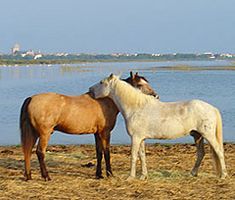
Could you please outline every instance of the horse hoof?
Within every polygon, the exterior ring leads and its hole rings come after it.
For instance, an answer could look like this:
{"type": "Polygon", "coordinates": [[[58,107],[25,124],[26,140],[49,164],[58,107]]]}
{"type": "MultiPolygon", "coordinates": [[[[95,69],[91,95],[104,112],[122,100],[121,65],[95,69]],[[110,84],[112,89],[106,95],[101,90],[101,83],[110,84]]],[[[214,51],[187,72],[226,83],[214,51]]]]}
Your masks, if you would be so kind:
{"type": "Polygon", "coordinates": [[[25,174],[25,181],[33,180],[32,179],[31,174],[25,174]]]}
{"type": "Polygon", "coordinates": [[[148,176],[146,175],[141,175],[140,180],[147,180],[148,178],[148,176]]]}
{"type": "Polygon", "coordinates": [[[228,177],[228,175],[229,174],[226,173],[222,174],[220,178],[223,179],[224,179],[228,177]]]}
{"type": "Polygon", "coordinates": [[[30,178],[26,177],[25,178],[24,180],[27,181],[32,180],[31,176],[30,178]]]}
{"type": "Polygon", "coordinates": [[[96,179],[103,179],[105,178],[101,175],[96,175],[96,179]]]}
{"type": "Polygon", "coordinates": [[[113,177],[113,173],[111,171],[107,171],[106,173],[107,177],[113,177]]]}
{"type": "Polygon", "coordinates": [[[51,178],[48,176],[43,178],[45,179],[43,180],[47,181],[51,181],[51,178]]]}
{"type": "Polygon", "coordinates": [[[191,170],[191,174],[193,177],[197,177],[198,175],[196,172],[192,171],[191,170]]]}

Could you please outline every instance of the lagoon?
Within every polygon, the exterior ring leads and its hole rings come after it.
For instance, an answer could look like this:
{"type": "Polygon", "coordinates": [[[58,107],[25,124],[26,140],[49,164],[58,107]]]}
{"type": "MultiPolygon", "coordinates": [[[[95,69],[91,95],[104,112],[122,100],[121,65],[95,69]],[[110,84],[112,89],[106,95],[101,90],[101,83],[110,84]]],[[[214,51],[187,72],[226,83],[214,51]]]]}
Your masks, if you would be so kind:
{"type": "MultiPolygon", "coordinates": [[[[163,66],[190,66],[199,67],[228,66],[233,64],[228,61],[180,61],[174,62],[170,61],[168,62],[141,62],[87,63],[70,65],[57,65],[47,66],[43,65],[0,67],[0,145],[14,145],[20,143],[19,122],[19,115],[21,106],[25,98],[37,93],[50,92],[62,93],[68,95],[78,95],[87,92],[89,87],[112,72],[116,74],[122,74],[123,78],[129,76],[129,70],[138,71],[140,75],[145,76],[155,90],[160,95],[161,101],[177,101],[195,99],[201,99],[219,108],[222,114],[224,133],[224,140],[228,142],[235,142],[235,70],[183,70],[177,71],[168,69],[163,66]],[[160,71],[157,67],[161,67],[160,71]]],[[[50,144],[85,144],[89,143],[94,144],[94,135],[84,135],[74,136],[56,132],[51,136],[50,144]]],[[[124,123],[121,115],[119,114],[117,122],[112,134],[111,144],[130,144],[130,139],[126,132],[124,123]]],[[[192,138],[189,136],[184,138],[169,141],[151,140],[146,140],[149,142],[185,142],[189,143],[193,142],[192,138]]]]}

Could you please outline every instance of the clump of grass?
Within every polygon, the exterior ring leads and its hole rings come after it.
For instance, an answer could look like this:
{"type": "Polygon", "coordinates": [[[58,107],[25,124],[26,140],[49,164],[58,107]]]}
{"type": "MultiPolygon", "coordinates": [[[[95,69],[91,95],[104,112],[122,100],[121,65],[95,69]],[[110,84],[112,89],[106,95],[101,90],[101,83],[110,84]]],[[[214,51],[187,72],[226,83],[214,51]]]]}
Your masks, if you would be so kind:
{"type": "Polygon", "coordinates": [[[171,147],[175,144],[167,143],[156,143],[155,146],[167,147],[171,147]]]}
{"type": "Polygon", "coordinates": [[[160,170],[158,171],[149,172],[149,177],[150,179],[163,178],[168,178],[172,179],[181,178],[189,177],[191,175],[186,172],[176,171],[160,170]]]}
{"type": "Polygon", "coordinates": [[[93,71],[92,66],[61,66],[60,69],[62,73],[71,72],[69,73],[76,72],[89,72],[93,71]]]}
{"type": "Polygon", "coordinates": [[[47,151],[47,153],[46,153],[48,158],[53,158],[51,157],[62,159],[83,159],[89,157],[81,152],[71,153],[67,154],[69,153],[59,152],[53,152],[47,151]]]}

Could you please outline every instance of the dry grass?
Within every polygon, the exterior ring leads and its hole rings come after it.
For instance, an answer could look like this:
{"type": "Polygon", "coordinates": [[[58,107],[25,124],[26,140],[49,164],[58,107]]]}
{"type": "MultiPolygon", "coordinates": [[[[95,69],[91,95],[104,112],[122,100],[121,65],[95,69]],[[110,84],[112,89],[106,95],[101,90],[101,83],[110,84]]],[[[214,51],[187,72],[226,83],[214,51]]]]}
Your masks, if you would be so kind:
{"type": "Polygon", "coordinates": [[[60,71],[63,73],[69,73],[84,72],[90,72],[94,71],[94,66],[73,66],[65,65],[64,67],[64,65],[60,67],[60,71]]]}
{"type": "MultiPolygon", "coordinates": [[[[96,180],[94,175],[96,159],[95,156],[95,149],[93,145],[67,146],[49,146],[46,158],[49,172],[53,180],[45,183],[40,176],[38,163],[34,153],[32,160],[32,168],[33,180],[26,182],[23,179],[23,157],[20,147],[0,147],[0,199],[65,199],[63,200],[72,199],[158,199],[235,199],[235,144],[226,144],[225,148],[226,162],[230,178],[225,180],[221,180],[215,177],[211,162],[208,145],[206,148],[206,156],[202,164],[198,177],[191,177],[190,171],[194,163],[196,148],[192,145],[188,144],[162,145],[157,144],[153,145],[147,145],[146,149],[147,155],[147,162],[149,173],[149,180],[145,181],[135,180],[131,182],[125,180],[129,173],[130,147],[122,145],[120,146],[112,146],[111,151],[112,163],[113,171],[115,176],[111,178],[105,178],[101,180],[96,180]]],[[[138,162],[138,177],[140,174],[140,165],[138,162]]]]}

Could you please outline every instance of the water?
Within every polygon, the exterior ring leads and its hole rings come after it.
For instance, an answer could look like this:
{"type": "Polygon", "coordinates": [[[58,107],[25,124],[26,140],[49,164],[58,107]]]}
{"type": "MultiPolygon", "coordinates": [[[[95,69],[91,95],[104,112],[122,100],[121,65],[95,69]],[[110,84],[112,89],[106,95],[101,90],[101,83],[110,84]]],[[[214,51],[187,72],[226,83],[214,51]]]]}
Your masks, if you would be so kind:
{"type": "MultiPolygon", "coordinates": [[[[163,101],[176,101],[194,99],[201,99],[219,108],[222,114],[224,130],[224,141],[235,142],[235,71],[181,71],[160,70],[162,71],[150,70],[152,67],[161,66],[181,65],[202,66],[210,66],[229,65],[230,63],[226,61],[191,61],[189,62],[140,62],[118,63],[91,63],[71,65],[37,66],[5,67],[0,67],[0,137],[0,145],[20,144],[19,133],[19,116],[20,108],[25,98],[37,93],[48,92],[55,92],[70,95],[78,95],[87,92],[89,87],[112,72],[118,74],[122,73],[122,77],[127,77],[130,70],[139,71],[139,73],[147,78],[152,86],[158,93],[163,101]]],[[[56,132],[51,136],[50,144],[73,144],[94,143],[94,135],[87,135],[73,136],[56,132]]],[[[119,114],[117,122],[112,134],[111,144],[125,144],[130,143],[130,139],[126,132],[122,116],[119,114]]],[[[193,142],[192,138],[189,136],[181,139],[166,141],[168,142],[193,142]]],[[[159,140],[148,140],[148,142],[159,142],[159,140]]]]}

